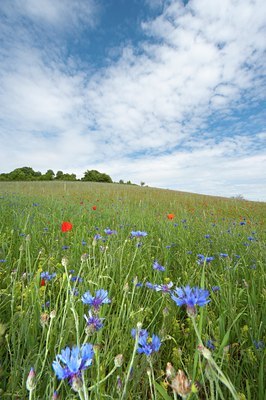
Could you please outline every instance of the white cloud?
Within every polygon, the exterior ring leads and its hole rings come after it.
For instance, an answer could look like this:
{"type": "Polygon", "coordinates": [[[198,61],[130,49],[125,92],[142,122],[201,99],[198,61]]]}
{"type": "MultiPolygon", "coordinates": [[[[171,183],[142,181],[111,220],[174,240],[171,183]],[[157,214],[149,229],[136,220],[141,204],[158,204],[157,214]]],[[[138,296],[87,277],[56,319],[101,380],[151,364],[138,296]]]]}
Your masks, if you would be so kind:
{"type": "Polygon", "coordinates": [[[11,2],[8,0],[2,0],[0,8],[3,12],[9,16],[9,18],[16,19],[21,17],[25,17],[37,24],[42,23],[52,25],[57,29],[64,28],[78,28],[80,24],[86,24],[89,26],[95,26],[97,12],[98,8],[97,3],[93,0],[22,0],[24,1],[16,0],[11,2]]]}
{"type": "MultiPolygon", "coordinates": [[[[3,116],[0,125],[0,144],[2,149],[2,164],[7,172],[24,164],[43,171],[49,168],[82,174],[86,169],[99,169],[110,174],[116,180],[146,181],[150,185],[220,195],[233,195],[235,188],[241,188],[245,197],[266,196],[260,186],[264,179],[261,166],[264,162],[263,147],[258,148],[257,143],[264,140],[265,133],[250,135],[247,128],[235,121],[231,132],[223,132],[223,136],[216,138],[217,130],[209,131],[208,118],[219,114],[222,121],[230,118],[233,125],[235,117],[230,114],[234,107],[241,109],[243,100],[261,99],[263,95],[263,83],[262,79],[264,42],[265,2],[260,0],[224,1],[191,0],[185,7],[182,1],[157,2],[162,8],[162,14],[153,19],[143,21],[142,27],[147,36],[136,48],[128,46],[124,47],[120,58],[108,66],[93,73],[91,67],[79,69],[81,61],[70,56],[67,60],[53,42],[48,49],[36,46],[34,35],[19,23],[16,32],[12,34],[11,26],[3,25],[3,32],[11,34],[5,39],[8,46],[0,51],[1,68],[0,77],[0,105],[3,116]]],[[[4,1],[1,6],[11,21],[22,15],[34,22],[76,31],[80,23],[94,26],[95,2],[73,1],[27,0],[23,3],[4,1]]]]}

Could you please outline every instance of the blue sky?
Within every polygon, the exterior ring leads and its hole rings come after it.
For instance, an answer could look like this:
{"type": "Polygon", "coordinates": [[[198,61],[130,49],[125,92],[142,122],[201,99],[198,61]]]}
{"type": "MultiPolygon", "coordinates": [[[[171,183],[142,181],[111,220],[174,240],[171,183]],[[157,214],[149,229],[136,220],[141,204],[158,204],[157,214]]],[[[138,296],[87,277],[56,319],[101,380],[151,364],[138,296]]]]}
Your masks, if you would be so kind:
{"type": "Polygon", "coordinates": [[[266,201],[266,153],[265,70],[266,4],[264,0],[189,0],[23,0],[1,0],[0,5],[0,141],[1,153],[0,172],[8,172],[18,167],[29,166],[44,173],[48,169],[74,173],[80,178],[87,169],[95,169],[108,174],[116,181],[120,179],[137,183],[143,181],[150,186],[229,197],[242,194],[246,199],[266,201]]]}

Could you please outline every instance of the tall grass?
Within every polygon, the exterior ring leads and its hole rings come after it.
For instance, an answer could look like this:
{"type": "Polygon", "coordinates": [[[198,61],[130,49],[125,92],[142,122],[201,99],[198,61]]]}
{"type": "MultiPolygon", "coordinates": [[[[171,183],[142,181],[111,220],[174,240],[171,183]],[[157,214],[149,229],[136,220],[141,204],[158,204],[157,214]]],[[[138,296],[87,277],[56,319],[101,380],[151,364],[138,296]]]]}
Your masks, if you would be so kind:
{"type": "Polygon", "coordinates": [[[175,369],[184,371],[189,383],[188,399],[232,399],[234,395],[241,399],[256,400],[265,399],[265,300],[266,296],[265,259],[265,217],[266,204],[123,185],[53,182],[19,183],[0,183],[0,399],[52,399],[56,390],[61,399],[169,399],[180,398],[165,374],[167,363],[171,363],[175,369]],[[82,385],[76,393],[67,380],[58,380],[51,365],[65,347],[81,346],[85,343],[92,343],[94,350],[93,364],[82,373],[82,385]],[[183,307],[178,307],[168,292],[156,291],[146,286],[146,282],[159,285],[173,281],[174,287],[197,286],[209,290],[211,300],[205,307],[197,307],[197,313],[192,319],[183,307]],[[89,306],[80,300],[88,290],[93,296],[98,289],[107,289],[111,303],[101,305],[98,316],[104,319],[102,328],[94,332],[87,331],[84,315],[88,315],[89,306]],[[161,348],[149,357],[135,351],[139,343],[131,335],[131,329],[141,326],[161,339],[161,348]],[[31,367],[36,372],[31,390],[26,383],[31,367]],[[62,221],[72,222],[73,230],[66,232],[60,231],[62,221]],[[131,236],[131,231],[146,231],[148,236],[137,238],[131,236]],[[198,263],[198,254],[215,258],[209,262],[198,263]],[[41,273],[57,274],[48,281],[42,282],[41,273]],[[164,272],[153,269],[154,260],[166,268],[164,272]],[[117,232],[109,235],[103,231],[108,228],[117,232]],[[116,357],[121,354],[124,358],[121,366],[116,357]],[[171,220],[167,218],[169,212],[176,216],[171,220]],[[101,239],[94,239],[97,233],[101,239]]]}

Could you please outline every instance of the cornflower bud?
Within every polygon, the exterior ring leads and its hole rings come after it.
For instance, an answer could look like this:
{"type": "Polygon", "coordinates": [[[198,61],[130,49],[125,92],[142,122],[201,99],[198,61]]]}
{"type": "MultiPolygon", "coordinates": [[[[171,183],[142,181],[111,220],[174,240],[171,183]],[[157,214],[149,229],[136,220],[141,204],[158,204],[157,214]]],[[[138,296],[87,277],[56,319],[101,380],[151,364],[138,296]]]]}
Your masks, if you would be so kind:
{"type": "Polygon", "coordinates": [[[172,384],[170,385],[174,392],[175,392],[179,395],[184,399],[191,393],[191,383],[188,379],[185,374],[182,370],[178,370],[178,371],[175,377],[172,381],[172,384]]]}
{"type": "Polygon", "coordinates": [[[50,313],[50,318],[52,319],[56,317],[56,310],[52,310],[50,313]]]}
{"type": "Polygon", "coordinates": [[[175,378],[176,374],[176,371],[170,362],[167,363],[166,371],[166,375],[167,379],[171,381],[175,378]]]}
{"type": "Polygon", "coordinates": [[[137,328],[139,332],[140,331],[142,327],[142,322],[138,322],[137,324],[137,328]]]}
{"type": "Polygon", "coordinates": [[[198,348],[199,352],[203,355],[204,358],[208,360],[212,359],[211,351],[204,346],[203,345],[199,345],[198,348]]]}
{"type": "Polygon", "coordinates": [[[33,367],[31,368],[26,381],[26,387],[28,391],[31,391],[35,389],[36,385],[36,375],[33,367]]]}
{"type": "Polygon", "coordinates": [[[115,365],[117,368],[121,367],[124,361],[124,358],[122,354],[118,354],[115,358],[114,361],[115,365]]]}
{"type": "Polygon", "coordinates": [[[61,261],[61,264],[66,268],[68,266],[69,262],[68,258],[64,256],[61,261]]]}
{"type": "Polygon", "coordinates": [[[40,323],[43,328],[45,326],[49,324],[48,323],[50,317],[48,313],[42,313],[40,317],[40,323]]]}
{"type": "Polygon", "coordinates": [[[75,392],[79,392],[82,387],[83,386],[82,381],[78,376],[74,376],[73,380],[72,381],[72,388],[75,392]]]}

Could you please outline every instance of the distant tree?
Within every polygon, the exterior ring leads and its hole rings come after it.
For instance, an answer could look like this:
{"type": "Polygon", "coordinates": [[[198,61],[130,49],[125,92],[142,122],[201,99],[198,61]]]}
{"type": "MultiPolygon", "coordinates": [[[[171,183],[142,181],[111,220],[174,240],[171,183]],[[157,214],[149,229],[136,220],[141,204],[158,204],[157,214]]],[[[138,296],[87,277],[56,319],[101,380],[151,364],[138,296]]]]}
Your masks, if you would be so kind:
{"type": "Polygon", "coordinates": [[[112,180],[110,176],[104,173],[100,173],[99,171],[95,170],[88,170],[84,172],[84,177],[80,179],[83,181],[99,182],[112,183],[112,180]]]}
{"type": "Polygon", "coordinates": [[[143,188],[144,184],[145,186],[145,182],[141,181],[140,184],[143,188]]]}
{"type": "Polygon", "coordinates": [[[0,181],[8,181],[9,179],[9,174],[7,173],[1,173],[0,176],[0,181]]]}
{"type": "Polygon", "coordinates": [[[71,174],[65,173],[67,174],[63,174],[63,180],[71,181],[75,181],[76,180],[76,176],[75,174],[71,174]]]}
{"type": "Polygon", "coordinates": [[[31,167],[21,167],[23,168],[18,168],[9,173],[9,180],[22,181],[28,181],[35,180],[39,180],[42,175],[41,172],[37,171],[38,172],[34,171],[31,167]]]}
{"type": "Polygon", "coordinates": [[[119,181],[119,184],[124,184],[124,182],[121,178],[119,181]]]}
{"type": "Polygon", "coordinates": [[[49,181],[54,179],[55,178],[55,174],[54,174],[53,170],[49,169],[50,170],[46,170],[48,171],[40,177],[40,180],[47,180],[49,181]]]}
{"type": "Polygon", "coordinates": [[[64,177],[63,171],[57,171],[55,179],[58,180],[63,180],[63,175],[64,177]]]}
{"type": "Polygon", "coordinates": [[[131,185],[132,184],[130,180],[126,182],[127,185],[131,185]]]}

